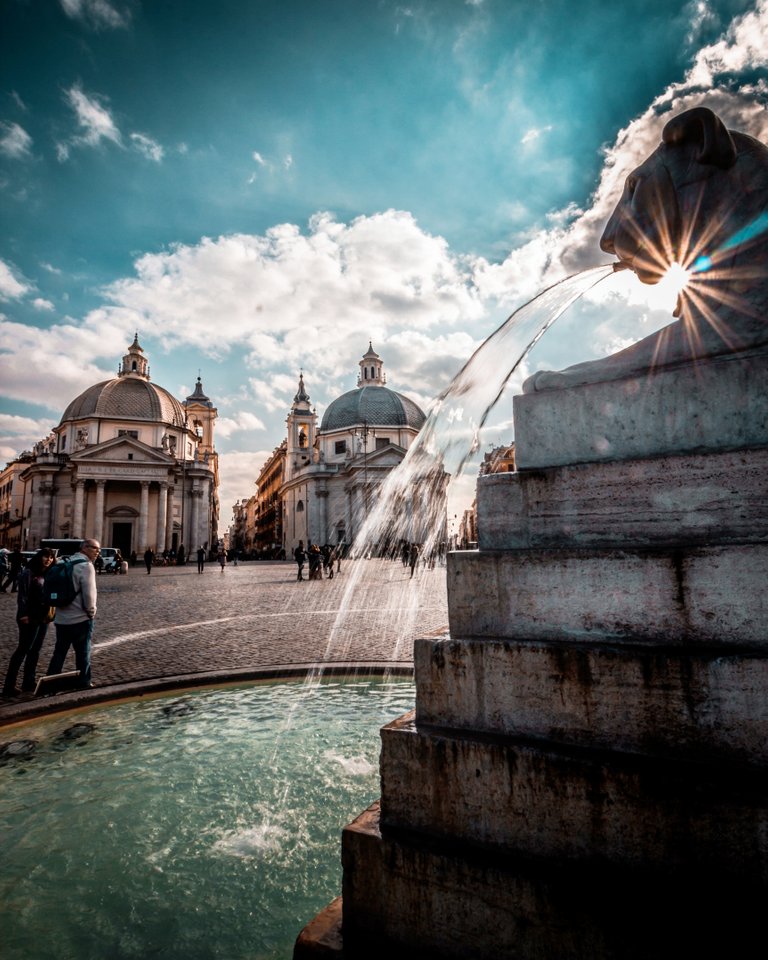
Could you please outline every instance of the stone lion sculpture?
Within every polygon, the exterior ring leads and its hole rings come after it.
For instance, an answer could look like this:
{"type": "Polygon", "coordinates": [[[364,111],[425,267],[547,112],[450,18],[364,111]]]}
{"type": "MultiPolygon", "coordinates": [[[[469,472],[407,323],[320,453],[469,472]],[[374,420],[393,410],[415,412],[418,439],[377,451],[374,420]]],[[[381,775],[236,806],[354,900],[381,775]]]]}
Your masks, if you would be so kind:
{"type": "Polygon", "coordinates": [[[643,283],[657,284],[671,263],[678,262],[691,272],[691,279],[680,296],[674,315],[679,319],[628,348],[606,358],[576,365],[559,372],[540,371],[524,383],[524,393],[634,376],[661,367],[768,345],[768,148],[753,137],[727,129],[719,117],[705,106],[689,110],[670,120],[663,129],[661,145],[627,178],[621,199],[608,222],[600,242],[602,250],[619,258],[618,266],[631,268],[643,283]]]}

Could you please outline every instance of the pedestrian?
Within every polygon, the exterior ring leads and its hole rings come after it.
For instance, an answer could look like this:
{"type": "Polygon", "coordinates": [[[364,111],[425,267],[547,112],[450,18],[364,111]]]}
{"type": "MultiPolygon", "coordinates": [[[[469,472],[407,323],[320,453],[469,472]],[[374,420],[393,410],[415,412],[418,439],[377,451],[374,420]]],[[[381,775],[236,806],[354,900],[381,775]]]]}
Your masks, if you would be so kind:
{"type": "Polygon", "coordinates": [[[147,572],[149,576],[151,573],[155,555],[151,548],[148,546],[144,554],[144,561],[147,572]]]}
{"type": "Polygon", "coordinates": [[[401,556],[402,564],[405,568],[409,562],[409,558],[410,550],[409,545],[407,541],[402,541],[401,552],[401,556]]]}
{"type": "Polygon", "coordinates": [[[221,568],[221,572],[224,572],[226,562],[227,562],[226,552],[223,547],[219,547],[217,558],[221,568]]]}
{"type": "Polygon", "coordinates": [[[334,564],[336,561],[337,551],[337,547],[331,546],[329,544],[328,548],[327,569],[328,573],[327,574],[329,579],[333,579],[334,575],[334,564]]]}
{"type": "Polygon", "coordinates": [[[345,546],[343,542],[342,542],[337,545],[335,549],[337,564],[336,572],[340,574],[341,566],[341,562],[342,556],[345,552],[345,546]]]}
{"type": "Polygon", "coordinates": [[[19,547],[15,547],[8,560],[9,569],[5,581],[0,585],[0,589],[5,592],[8,585],[11,584],[11,592],[16,592],[18,585],[18,579],[23,567],[24,559],[19,547]]]}
{"type": "Polygon", "coordinates": [[[137,563],[137,554],[135,550],[133,550],[130,555],[130,563],[131,567],[135,567],[137,563]]]}
{"type": "Polygon", "coordinates": [[[307,555],[304,549],[304,544],[303,540],[299,540],[299,544],[294,550],[293,555],[298,567],[297,581],[303,581],[303,568],[307,558],[307,555]]]}
{"type": "Polygon", "coordinates": [[[6,593],[3,583],[8,573],[9,569],[7,558],[11,552],[4,547],[0,549],[0,590],[6,593]]]}
{"type": "Polygon", "coordinates": [[[233,563],[236,568],[238,565],[238,551],[236,548],[233,552],[233,563]]]}
{"type": "Polygon", "coordinates": [[[205,561],[206,559],[206,554],[205,550],[201,544],[198,549],[196,554],[197,558],[197,565],[198,573],[201,574],[204,572],[205,561]]]}
{"type": "Polygon", "coordinates": [[[418,561],[419,553],[419,549],[417,543],[412,543],[410,547],[408,561],[410,568],[410,577],[413,578],[414,570],[418,561]]]}
{"type": "Polygon", "coordinates": [[[309,579],[312,580],[322,579],[322,554],[317,544],[311,544],[309,551],[309,579]]]}
{"type": "Polygon", "coordinates": [[[41,548],[20,575],[18,583],[17,612],[16,618],[19,631],[18,645],[11,657],[3,688],[3,696],[15,696],[21,692],[31,692],[35,690],[36,669],[40,651],[47,632],[48,625],[53,619],[55,609],[48,606],[43,595],[44,575],[55,559],[55,552],[49,548],[41,548]],[[16,689],[16,678],[23,662],[24,666],[21,690],[16,689]]]}
{"type": "Polygon", "coordinates": [[[76,669],[80,673],[78,686],[83,689],[91,688],[91,644],[97,605],[97,589],[94,562],[100,551],[100,544],[97,540],[89,539],[83,542],[79,551],[70,558],[73,565],[72,573],[73,583],[77,591],[74,599],[69,605],[56,608],[54,623],[56,632],[56,640],[53,654],[47,672],[49,676],[61,673],[69,648],[74,647],[76,669]]]}

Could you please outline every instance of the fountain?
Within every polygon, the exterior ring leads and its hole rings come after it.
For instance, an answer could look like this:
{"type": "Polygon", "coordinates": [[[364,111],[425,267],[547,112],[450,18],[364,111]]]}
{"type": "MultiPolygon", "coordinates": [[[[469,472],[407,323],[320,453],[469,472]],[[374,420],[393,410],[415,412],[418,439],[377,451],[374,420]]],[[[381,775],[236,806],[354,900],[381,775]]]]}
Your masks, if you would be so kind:
{"type": "Polygon", "coordinates": [[[670,326],[611,358],[529,378],[514,404],[517,473],[482,477],[478,484],[479,550],[450,554],[448,568],[450,637],[415,641],[416,710],[382,728],[381,799],[345,828],[342,841],[343,895],[301,932],[293,957],[397,958],[628,958],[752,956],[761,940],[768,875],[768,663],[764,587],[768,570],[768,325],[765,320],[768,303],[768,150],[752,138],[727,130],[714,113],[699,107],[668,122],[659,149],[631,176],[601,244],[648,283],[658,280],[664,266],[677,261],[692,274],[670,326]]]}
{"type": "Polygon", "coordinates": [[[3,839],[3,870],[0,882],[0,922],[3,960],[49,960],[53,958],[119,957],[124,960],[161,956],[169,960],[281,960],[289,955],[297,927],[332,895],[340,880],[336,846],[343,821],[377,795],[376,759],[378,727],[414,703],[411,681],[367,676],[333,676],[310,686],[295,680],[188,690],[50,716],[0,730],[0,835],[3,839]]]}

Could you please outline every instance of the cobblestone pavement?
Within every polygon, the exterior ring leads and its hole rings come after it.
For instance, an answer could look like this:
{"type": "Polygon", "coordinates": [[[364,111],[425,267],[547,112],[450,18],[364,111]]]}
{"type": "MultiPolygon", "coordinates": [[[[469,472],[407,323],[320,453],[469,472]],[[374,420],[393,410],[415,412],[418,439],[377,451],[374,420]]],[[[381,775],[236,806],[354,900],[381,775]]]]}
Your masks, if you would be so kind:
{"type": "MultiPolygon", "coordinates": [[[[365,560],[343,562],[341,573],[329,580],[296,583],[296,565],[290,562],[228,564],[224,571],[213,562],[199,575],[194,564],[183,567],[155,568],[149,576],[143,567],[132,568],[127,576],[99,575],[98,609],[93,644],[93,680],[96,687],[206,672],[221,673],[277,664],[352,661],[411,662],[413,638],[436,634],[448,628],[445,568],[419,568],[412,580],[400,561],[365,560]]],[[[15,594],[0,594],[0,670],[3,676],[17,639],[15,594]]],[[[37,674],[45,673],[56,635],[50,626],[40,657],[37,674]]],[[[14,712],[14,702],[0,699],[0,722],[14,712]]],[[[64,669],[75,668],[71,650],[64,669]]]]}

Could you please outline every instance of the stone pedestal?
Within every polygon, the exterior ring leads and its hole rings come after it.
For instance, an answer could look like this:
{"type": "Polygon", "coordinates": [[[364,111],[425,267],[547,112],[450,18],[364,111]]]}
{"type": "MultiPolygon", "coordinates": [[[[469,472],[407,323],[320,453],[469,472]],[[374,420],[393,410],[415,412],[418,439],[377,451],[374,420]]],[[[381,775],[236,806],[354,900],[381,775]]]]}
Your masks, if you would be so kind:
{"type": "Polygon", "coordinates": [[[450,637],[416,641],[416,710],[382,729],[382,797],[343,832],[343,957],[391,957],[565,959],[753,956],[760,940],[768,871],[768,356],[754,351],[627,379],[514,398],[518,473],[480,478],[478,490],[479,551],[451,554],[448,569],[450,637]]]}

